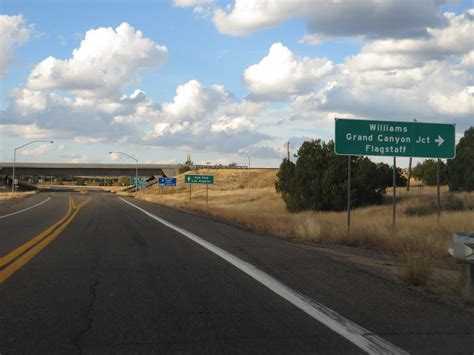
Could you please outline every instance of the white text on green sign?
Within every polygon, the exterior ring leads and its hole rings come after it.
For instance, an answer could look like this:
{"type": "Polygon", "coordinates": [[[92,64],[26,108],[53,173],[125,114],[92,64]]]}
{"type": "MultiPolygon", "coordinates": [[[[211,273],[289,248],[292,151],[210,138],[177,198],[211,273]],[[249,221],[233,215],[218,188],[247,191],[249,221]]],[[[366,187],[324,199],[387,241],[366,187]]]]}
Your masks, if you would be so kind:
{"type": "Polygon", "coordinates": [[[455,126],[451,124],[445,124],[410,122],[379,121],[369,120],[336,119],[335,130],[335,150],[336,154],[345,155],[361,155],[384,156],[439,158],[454,158],[455,154],[455,126]]]}
{"type": "Polygon", "coordinates": [[[214,176],[208,175],[197,175],[187,174],[189,175],[185,175],[185,183],[198,184],[213,184],[214,182],[214,176]]]}

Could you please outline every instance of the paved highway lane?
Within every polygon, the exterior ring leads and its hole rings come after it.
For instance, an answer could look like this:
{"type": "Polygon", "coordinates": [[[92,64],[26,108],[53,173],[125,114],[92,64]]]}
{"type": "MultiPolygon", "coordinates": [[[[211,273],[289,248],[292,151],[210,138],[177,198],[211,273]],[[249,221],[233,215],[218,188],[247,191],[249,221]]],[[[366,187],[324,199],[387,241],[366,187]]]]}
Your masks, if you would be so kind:
{"type": "Polygon", "coordinates": [[[112,196],[93,195],[90,203],[83,208],[68,228],[49,246],[0,286],[1,339],[0,344],[2,354],[18,351],[92,352],[110,350],[115,352],[186,351],[207,352],[242,351],[277,352],[312,351],[316,349],[344,352],[360,352],[355,347],[225,262],[183,237],[156,222],[112,196]]]}
{"type": "Polygon", "coordinates": [[[24,198],[13,199],[7,200],[0,200],[0,220],[12,218],[13,216],[27,212],[39,207],[49,202],[54,194],[55,193],[50,191],[48,192],[43,192],[24,198]]]}
{"type": "MultiPolygon", "coordinates": [[[[258,352],[281,353],[317,352],[326,353],[360,353],[360,349],[227,262],[176,231],[165,226],[111,194],[90,193],[91,201],[83,206],[67,227],[46,247],[0,285],[0,353],[5,354],[20,352],[139,352],[258,352]]],[[[126,200],[189,231],[263,270],[298,291],[320,302],[409,352],[468,351],[473,349],[473,327],[470,318],[457,309],[425,299],[416,294],[321,255],[312,249],[274,238],[260,236],[224,223],[133,199],[126,200]]],[[[18,236],[29,229],[18,225],[18,236]]],[[[64,192],[63,203],[69,198],[64,192]]]]}
{"type": "Polygon", "coordinates": [[[64,216],[68,209],[68,200],[70,193],[65,191],[60,193],[50,192],[45,192],[39,193],[31,197],[14,200],[8,200],[0,201],[0,228],[1,232],[0,243],[0,257],[31,239],[36,235],[53,224],[64,216]]]}

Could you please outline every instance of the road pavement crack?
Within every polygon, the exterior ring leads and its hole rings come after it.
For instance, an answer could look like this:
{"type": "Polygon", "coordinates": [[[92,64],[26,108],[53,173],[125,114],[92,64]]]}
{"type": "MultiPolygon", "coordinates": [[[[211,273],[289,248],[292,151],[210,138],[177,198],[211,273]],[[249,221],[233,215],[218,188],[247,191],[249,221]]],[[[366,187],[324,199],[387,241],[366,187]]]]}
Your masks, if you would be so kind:
{"type": "Polygon", "coordinates": [[[73,339],[73,344],[78,350],[79,354],[82,354],[82,348],[81,344],[82,340],[86,334],[92,327],[92,325],[94,318],[92,315],[95,305],[97,297],[97,288],[100,282],[100,276],[97,272],[97,268],[99,259],[98,257],[95,262],[91,271],[91,274],[94,275],[94,281],[89,285],[90,291],[90,300],[85,313],[85,317],[87,322],[85,327],[81,329],[73,339]]]}

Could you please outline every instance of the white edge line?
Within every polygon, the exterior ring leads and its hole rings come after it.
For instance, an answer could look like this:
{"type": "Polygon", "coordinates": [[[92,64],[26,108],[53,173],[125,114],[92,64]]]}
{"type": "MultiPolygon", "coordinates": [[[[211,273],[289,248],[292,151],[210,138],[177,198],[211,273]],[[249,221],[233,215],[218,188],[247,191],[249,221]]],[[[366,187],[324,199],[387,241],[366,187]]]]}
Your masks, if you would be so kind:
{"type": "Polygon", "coordinates": [[[195,242],[223,259],[248,275],[313,318],[329,328],[369,354],[408,354],[407,352],[399,348],[366,329],[344,317],[327,307],[297,292],[248,262],[244,261],[190,232],[173,224],[162,218],[156,216],[126,200],[121,197],[118,197],[123,201],[139,210],[153,219],[172,229],[195,242]]]}
{"type": "Polygon", "coordinates": [[[26,211],[39,206],[45,203],[51,199],[51,197],[48,197],[48,198],[34,205],[19,211],[14,212],[6,215],[0,216],[0,220],[1,219],[18,214],[26,211]]]}

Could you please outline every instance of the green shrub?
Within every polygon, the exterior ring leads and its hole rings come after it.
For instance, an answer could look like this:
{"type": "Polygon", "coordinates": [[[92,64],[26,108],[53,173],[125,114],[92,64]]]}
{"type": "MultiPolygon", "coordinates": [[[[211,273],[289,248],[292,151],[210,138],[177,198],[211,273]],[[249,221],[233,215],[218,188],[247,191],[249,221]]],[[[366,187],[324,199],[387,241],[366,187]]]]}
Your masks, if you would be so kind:
{"type": "Polygon", "coordinates": [[[448,161],[449,177],[449,187],[450,191],[474,191],[474,127],[471,127],[465,131],[464,135],[456,147],[456,158],[448,161]]]}
{"type": "Polygon", "coordinates": [[[441,201],[441,205],[443,210],[452,211],[460,211],[465,209],[463,200],[455,195],[453,194],[448,194],[444,196],[442,197],[444,197],[441,201]]]}
{"type": "MultiPolygon", "coordinates": [[[[347,205],[347,170],[348,158],[334,154],[334,145],[332,141],[326,143],[319,140],[313,140],[303,143],[296,156],[296,164],[285,159],[280,166],[275,185],[277,191],[281,193],[288,210],[294,212],[306,210],[328,211],[326,210],[340,211],[345,209],[347,205]]],[[[352,157],[351,205],[355,207],[382,203],[385,195],[385,190],[388,185],[388,174],[392,174],[391,170],[387,169],[387,165],[374,163],[366,157],[352,157]]]]}
{"type": "Polygon", "coordinates": [[[433,200],[432,202],[416,204],[408,207],[405,211],[404,214],[408,216],[421,216],[430,215],[436,213],[436,206],[433,200]]]}
{"type": "Polygon", "coordinates": [[[85,179],[81,177],[75,177],[74,180],[75,184],[79,186],[84,186],[85,184],[85,179]]]}
{"type": "MultiPolygon", "coordinates": [[[[437,161],[432,159],[428,159],[420,163],[418,163],[413,170],[412,175],[417,179],[422,181],[426,185],[432,186],[437,185],[437,161]]],[[[448,169],[446,165],[443,161],[440,161],[440,184],[444,185],[448,183],[448,169]]]]}
{"type": "MultiPolygon", "coordinates": [[[[424,199],[419,200],[415,200],[414,204],[410,206],[405,209],[404,214],[408,216],[423,216],[437,213],[436,197],[432,197],[434,198],[428,200],[424,199]]],[[[468,204],[461,198],[451,193],[447,193],[442,195],[440,200],[441,204],[441,211],[460,211],[464,210],[469,209],[468,204]]]]}

